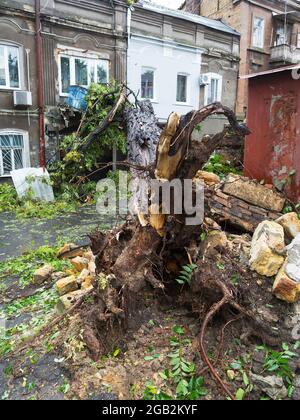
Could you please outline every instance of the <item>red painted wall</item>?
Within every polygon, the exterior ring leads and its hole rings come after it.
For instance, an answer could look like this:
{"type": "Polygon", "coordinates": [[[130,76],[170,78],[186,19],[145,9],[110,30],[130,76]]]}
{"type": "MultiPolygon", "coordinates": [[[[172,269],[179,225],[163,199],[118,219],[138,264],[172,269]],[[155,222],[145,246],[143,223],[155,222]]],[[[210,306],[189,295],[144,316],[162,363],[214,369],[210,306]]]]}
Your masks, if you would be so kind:
{"type": "Polygon", "coordinates": [[[262,180],[269,184],[282,185],[286,183],[285,192],[290,199],[296,202],[300,202],[300,80],[293,80],[291,70],[278,73],[256,77],[249,80],[249,100],[247,124],[253,133],[246,138],[245,151],[245,175],[255,179],[262,180]],[[290,175],[296,171],[294,175],[290,175]]]}

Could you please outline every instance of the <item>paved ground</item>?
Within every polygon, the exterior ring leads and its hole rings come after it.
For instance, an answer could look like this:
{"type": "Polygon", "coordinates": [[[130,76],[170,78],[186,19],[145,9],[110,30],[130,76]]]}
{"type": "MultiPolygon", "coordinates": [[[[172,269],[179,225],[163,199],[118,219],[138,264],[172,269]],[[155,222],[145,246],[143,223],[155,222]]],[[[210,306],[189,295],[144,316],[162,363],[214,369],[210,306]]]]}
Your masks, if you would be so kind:
{"type": "Polygon", "coordinates": [[[98,228],[104,229],[108,229],[114,226],[114,221],[110,218],[99,215],[96,211],[95,206],[83,206],[75,213],[65,214],[50,220],[36,220],[32,219],[26,220],[18,220],[12,213],[0,213],[0,262],[11,257],[16,257],[29,250],[35,249],[43,245],[51,245],[57,243],[58,240],[72,241],[79,243],[87,241],[87,234],[98,228]]]}

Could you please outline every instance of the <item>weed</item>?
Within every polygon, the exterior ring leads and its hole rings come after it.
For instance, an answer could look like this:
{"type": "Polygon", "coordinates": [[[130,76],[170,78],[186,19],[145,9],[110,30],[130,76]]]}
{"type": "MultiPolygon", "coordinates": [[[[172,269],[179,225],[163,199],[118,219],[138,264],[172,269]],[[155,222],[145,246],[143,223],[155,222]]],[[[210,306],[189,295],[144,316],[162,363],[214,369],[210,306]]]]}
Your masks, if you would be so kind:
{"type": "Polygon", "coordinates": [[[213,154],[210,158],[208,162],[204,165],[203,170],[214,173],[222,178],[223,178],[230,173],[237,174],[242,174],[242,171],[238,170],[232,166],[226,161],[224,159],[221,155],[217,154],[213,154]]]}
{"type": "Polygon", "coordinates": [[[275,351],[270,349],[266,346],[261,346],[257,347],[257,351],[265,351],[264,370],[268,372],[273,373],[282,378],[288,387],[289,396],[291,396],[294,390],[293,385],[293,374],[290,366],[290,362],[292,358],[297,357],[297,354],[291,351],[287,343],[282,343],[282,351],[275,351]]]}
{"type": "MultiPolygon", "coordinates": [[[[186,350],[191,344],[190,340],[186,338],[183,328],[179,326],[175,326],[173,329],[174,336],[170,339],[170,345],[172,349],[171,353],[168,355],[170,360],[170,369],[167,369],[160,373],[162,379],[168,382],[168,384],[175,388],[176,399],[183,400],[196,400],[203,396],[207,395],[207,391],[203,385],[203,377],[197,377],[195,371],[195,364],[188,361],[185,357],[186,350]]],[[[150,382],[147,382],[144,394],[144,399],[151,400],[171,400],[173,397],[158,389],[150,382]]]]}

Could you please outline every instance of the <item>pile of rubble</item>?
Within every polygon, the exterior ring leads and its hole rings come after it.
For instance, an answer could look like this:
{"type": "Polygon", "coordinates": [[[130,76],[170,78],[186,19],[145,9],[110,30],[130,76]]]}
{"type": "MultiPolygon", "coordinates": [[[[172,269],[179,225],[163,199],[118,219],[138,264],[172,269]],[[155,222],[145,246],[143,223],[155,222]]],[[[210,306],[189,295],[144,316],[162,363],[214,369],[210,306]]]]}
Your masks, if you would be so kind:
{"type": "Polygon", "coordinates": [[[253,234],[250,251],[250,257],[249,264],[251,269],[262,276],[275,277],[273,291],[276,297],[289,303],[294,303],[300,300],[300,221],[296,212],[282,214],[286,204],[286,199],[269,185],[263,185],[257,182],[241,176],[229,174],[223,182],[218,176],[200,170],[196,177],[205,181],[206,187],[206,213],[219,223],[232,226],[246,232],[253,234]]]}
{"type": "MultiPolygon", "coordinates": [[[[282,214],[286,203],[285,198],[270,186],[263,185],[257,182],[241,176],[229,174],[223,181],[215,174],[199,170],[195,178],[203,180],[205,184],[206,210],[205,225],[210,224],[209,229],[214,236],[210,235],[209,240],[209,247],[214,248],[211,242],[223,242],[228,245],[227,237],[218,224],[222,225],[227,232],[229,225],[239,230],[240,234],[230,235],[235,238],[231,243],[246,247],[246,252],[241,252],[246,258],[251,269],[261,275],[269,278],[275,277],[273,292],[276,297],[289,303],[294,303],[300,300],[300,221],[297,213],[282,214]]],[[[40,284],[50,279],[54,280],[60,297],[57,308],[60,313],[66,311],[84,295],[93,289],[93,282],[101,283],[101,279],[106,282],[106,276],[96,274],[95,257],[90,248],[79,247],[74,244],[67,244],[59,250],[58,257],[70,260],[73,268],[63,273],[54,273],[51,265],[46,265],[35,272],[34,277],[34,282],[40,284]]]]}

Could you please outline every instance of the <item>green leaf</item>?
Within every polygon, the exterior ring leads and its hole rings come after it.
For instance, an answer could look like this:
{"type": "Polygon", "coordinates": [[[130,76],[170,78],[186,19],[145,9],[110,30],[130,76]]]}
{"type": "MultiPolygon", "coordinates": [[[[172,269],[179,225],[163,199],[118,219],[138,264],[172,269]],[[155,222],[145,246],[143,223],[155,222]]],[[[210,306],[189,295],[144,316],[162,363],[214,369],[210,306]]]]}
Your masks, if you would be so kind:
{"type": "Polygon", "coordinates": [[[184,329],[182,327],[178,326],[174,326],[172,330],[173,330],[174,333],[180,335],[184,335],[184,329]]]}
{"type": "Polygon", "coordinates": [[[186,396],[188,392],[188,386],[189,386],[188,382],[184,379],[181,379],[176,388],[176,394],[180,396],[181,395],[186,396]]]}

